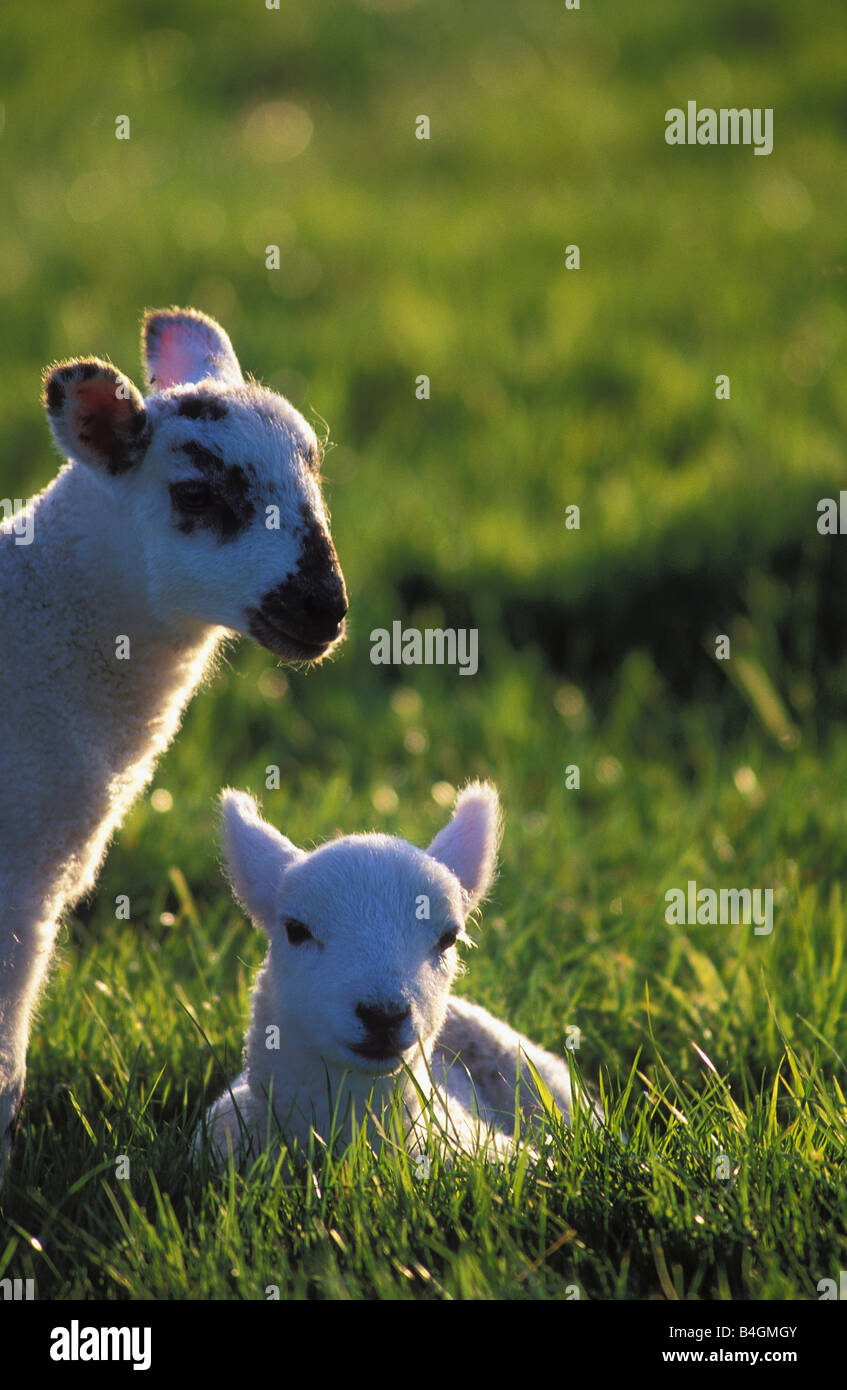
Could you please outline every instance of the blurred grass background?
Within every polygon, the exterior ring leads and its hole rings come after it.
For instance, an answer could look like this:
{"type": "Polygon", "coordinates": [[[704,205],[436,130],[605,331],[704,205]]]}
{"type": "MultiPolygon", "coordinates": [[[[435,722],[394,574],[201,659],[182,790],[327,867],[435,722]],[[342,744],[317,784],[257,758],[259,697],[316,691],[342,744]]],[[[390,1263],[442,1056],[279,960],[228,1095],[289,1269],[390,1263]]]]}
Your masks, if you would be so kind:
{"type": "MultiPolygon", "coordinates": [[[[243,642],[195,702],[153,785],[170,796],[138,804],[113,848],[95,894],[74,913],[34,1039],[27,1117],[41,1191],[65,1192],[62,1137],[76,1122],[63,1087],[97,1110],[105,1055],[120,1077],[138,1046],[141,1071],[195,1097],[237,1069],[250,976],[263,947],[232,903],[217,869],[213,803],[226,782],[264,793],[265,812],[300,843],[374,827],[427,843],[447,815],[453,788],[477,774],[496,780],[507,812],[502,873],[462,989],[554,1048],[579,1024],[585,1070],[624,1075],[653,1030],[675,1075],[701,1084],[693,1037],[735,1083],[775,1075],[787,1039],[827,1074],[844,1071],[843,881],[847,860],[843,538],[818,536],[816,502],[844,486],[847,178],[843,6],[825,0],[808,12],[784,0],[720,0],[701,11],[659,0],[646,11],[598,0],[576,13],[551,0],[367,0],[282,7],[185,0],[7,12],[0,45],[0,409],[0,496],[32,496],[58,469],[39,404],[40,369],[58,356],[107,355],[139,382],[138,325],[144,307],[190,303],[221,319],[248,369],[331,430],[325,471],[335,539],[351,597],[348,641],[333,664],[312,673],[282,673],[266,654],[243,642]],[[704,886],[774,885],[778,896],[773,938],[725,927],[668,932],[662,894],[691,876],[704,886]],[[369,631],[394,621],[479,627],[481,674],[371,666],[369,631]],[[774,108],[774,152],[666,146],[664,111],[687,103],[774,108]],[[203,1020],[222,1059],[213,1069],[180,1000],[203,1020]],[[732,661],[713,661],[715,633],[732,634],[732,661]],[[132,921],[115,923],[114,898],[127,893],[132,921]],[[581,791],[564,789],[568,764],[581,766],[581,791]],[[264,792],[267,766],[280,766],[282,789],[264,792]],[[715,400],[715,377],[730,375],[731,400],[715,400]],[[581,506],[581,530],[565,529],[565,507],[581,506]],[[414,139],[417,115],[431,117],[431,140],[414,139]],[[265,246],[280,246],[280,270],[265,270],[265,246]],[[565,270],[567,245],[580,245],[581,269],[565,270]],[[115,140],[116,116],[130,116],[131,139],[115,140]],[[415,378],[430,376],[432,399],[416,400],[415,378]]],[[[807,1294],[847,1246],[826,1178],[844,1134],[833,1124],[808,1161],[808,1249],[737,1224],[738,1286],[752,1296],[807,1294]]],[[[607,1251],[585,1279],[606,1294],[631,1287],[604,1274],[607,1251]]],[[[76,1246],[74,1274],[51,1275],[55,1291],[85,1288],[76,1246]]],[[[19,1220],[29,1230],[32,1191],[22,1179],[19,1220]]]]}
{"type": "Polygon", "coordinates": [[[562,635],[536,610],[551,597],[573,617],[588,603],[636,617],[643,595],[661,587],[691,661],[685,626],[712,609],[701,591],[742,591],[750,571],[797,547],[815,569],[815,500],[839,485],[847,385],[835,368],[845,344],[843,12],[837,4],[817,4],[813,23],[789,3],[720,2],[699,16],[664,1],[638,16],[604,0],[577,13],[552,2],[479,7],[444,3],[285,7],[185,3],[110,7],[80,4],[60,37],[46,9],[9,24],[0,63],[6,111],[2,244],[4,480],[34,487],[53,473],[35,401],[39,368],[52,356],[98,351],[137,371],[137,321],[142,306],[191,302],[222,318],[249,368],[328,420],[339,449],[327,464],[352,590],[380,603],[419,572],[443,599],[485,588],[495,618],[503,607],[561,655],[604,648],[603,636],[562,635]],[[664,110],[693,98],[702,104],[774,107],[775,152],[666,146],[664,110]],[[580,534],[563,532],[564,507],[576,502],[585,512],[580,534]],[[432,377],[432,401],[416,403],[412,384],[420,372],[432,377]],[[725,372],[732,380],[731,402],[715,401],[714,378],[725,372]],[[564,270],[564,247],[580,244],[582,269],[564,270]],[[431,141],[413,139],[417,114],[431,116],[431,141]],[[281,270],[264,270],[265,245],[280,245],[281,270]],[[130,116],[131,140],[115,139],[116,115],[130,116]]]}

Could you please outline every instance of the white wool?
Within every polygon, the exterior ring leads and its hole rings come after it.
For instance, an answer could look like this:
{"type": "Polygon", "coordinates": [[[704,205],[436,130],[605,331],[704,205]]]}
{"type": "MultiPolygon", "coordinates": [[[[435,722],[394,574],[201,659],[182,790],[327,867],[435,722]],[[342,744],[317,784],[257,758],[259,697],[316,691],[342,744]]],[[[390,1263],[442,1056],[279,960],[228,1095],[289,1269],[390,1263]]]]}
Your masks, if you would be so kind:
{"type": "Polygon", "coordinates": [[[341,640],[346,599],[315,472],[317,445],[313,431],[286,400],[244,381],[228,337],[216,323],[192,311],[170,310],[146,316],[143,341],[148,379],[159,387],[145,399],[117,369],[95,359],[59,364],[46,376],[46,407],[56,441],[72,458],[24,514],[0,524],[0,716],[5,761],[0,786],[0,1170],[7,1153],[24,1083],[26,1049],[32,1013],[48,967],[61,911],[92,887],[109,840],[177,731],[182,713],[227,632],[251,632],[280,656],[319,657],[341,640]],[[179,489],[206,489],[206,478],[229,489],[233,510],[211,490],[198,510],[184,511],[179,489]],[[278,508],[279,526],[267,526],[267,508],[278,508]],[[253,617],[265,604],[261,628],[253,617]]]}
{"type": "Polygon", "coordinates": [[[374,834],[346,836],[305,853],[262,820],[251,796],[227,790],[222,797],[226,864],[235,895],[269,938],[269,951],[254,986],[243,1071],[208,1113],[205,1126],[215,1157],[258,1151],[279,1134],[306,1150],[311,1128],[326,1143],[353,1109],[360,1124],[369,1108],[377,1117],[398,1102],[411,1149],[420,1150],[425,1135],[416,1083],[431,1103],[433,1116],[454,1146],[473,1151],[480,1143],[491,1157],[506,1155],[513,1145],[516,1079],[520,1068],[522,1128],[530,1127],[542,1108],[525,1059],[532,1061],[566,1121],[572,1112],[570,1078],[566,1061],[541,1048],[481,1008],[449,994],[460,967],[458,952],[468,915],[487,893],[494,875],[500,831],[499,801],[493,785],[474,783],[461,792],[452,819],[425,852],[397,838],[374,834]],[[387,1032],[371,1031],[375,1015],[403,1019],[387,1032]],[[357,1049],[375,1046],[384,1056],[365,1057],[357,1049]]]}

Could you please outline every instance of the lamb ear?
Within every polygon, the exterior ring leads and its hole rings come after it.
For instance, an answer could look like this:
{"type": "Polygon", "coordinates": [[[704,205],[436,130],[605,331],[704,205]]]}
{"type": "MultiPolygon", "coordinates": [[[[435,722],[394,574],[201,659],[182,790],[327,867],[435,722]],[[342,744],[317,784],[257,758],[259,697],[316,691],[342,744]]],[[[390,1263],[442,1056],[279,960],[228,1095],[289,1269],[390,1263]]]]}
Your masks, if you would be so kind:
{"type": "Polygon", "coordinates": [[[55,440],[65,454],[76,460],[102,469],[113,475],[124,473],[136,465],[143,456],[148,439],[147,416],[143,399],[135,385],[115,367],[96,358],[63,362],[47,370],[44,380],[44,405],[55,440]]]}
{"type": "Polygon", "coordinates": [[[497,852],[502,832],[500,804],[496,788],[490,783],[475,783],[467,785],[458,797],[452,819],[438,834],[426,852],[447,868],[458,878],[464,893],[467,912],[471,911],[487,893],[495,874],[497,852]]]}
{"type": "Polygon", "coordinates": [[[255,799],[245,793],[226,788],[221,795],[226,869],[234,895],[254,921],[270,934],[275,924],[275,910],[282,877],[289,865],[304,856],[303,852],[260,817],[255,799]]]}
{"type": "Polygon", "coordinates": [[[243,384],[243,376],[229,337],[216,321],[196,310],[172,308],[167,310],[149,311],[145,316],[142,329],[142,351],[149,389],[157,391],[181,384],[195,384],[202,380],[211,378],[226,386],[243,384]]]}

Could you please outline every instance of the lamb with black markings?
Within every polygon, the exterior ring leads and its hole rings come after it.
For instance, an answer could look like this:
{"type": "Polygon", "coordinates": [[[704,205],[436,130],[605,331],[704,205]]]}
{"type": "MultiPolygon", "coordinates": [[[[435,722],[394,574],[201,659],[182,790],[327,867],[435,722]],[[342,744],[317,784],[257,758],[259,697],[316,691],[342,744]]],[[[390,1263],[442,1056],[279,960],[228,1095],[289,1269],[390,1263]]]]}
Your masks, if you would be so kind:
{"type": "Polygon", "coordinates": [[[0,732],[5,762],[0,787],[0,1171],[7,1157],[24,1086],[26,1052],[32,1014],[48,968],[61,912],[91,888],[109,840],[176,732],[184,709],[227,634],[246,633],[278,656],[291,661],[317,662],[334,650],[344,634],[347,597],[321,493],[319,444],[311,427],[286,399],[244,378],[229,338],[215,321],[193,310],[172,309],[147,314],[141,339],[150,393],[146,397],[113,365],[95,358],[60,363],[45,373],[44,401],[55,440],[69,460],[52,483],[19,515],[0,524],[0,732]]]}

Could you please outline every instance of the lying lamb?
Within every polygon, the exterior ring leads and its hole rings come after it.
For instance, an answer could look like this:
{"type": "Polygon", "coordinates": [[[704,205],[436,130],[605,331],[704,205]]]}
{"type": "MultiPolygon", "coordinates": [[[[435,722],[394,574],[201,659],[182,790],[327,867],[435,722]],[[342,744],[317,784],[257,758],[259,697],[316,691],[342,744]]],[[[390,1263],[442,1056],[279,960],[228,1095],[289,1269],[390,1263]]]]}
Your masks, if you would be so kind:
{"type": "Polygon", "coordinates": [[[204,1125],[215,1157],[254,1155],[281,1131],[287,1142],[307,1146],[311,1126],[323,1140],[349,1116],[381,1115],[399,1095],[404,1124],[418,1149],[422,1139],[419,1085],[451,1142],[468,1150],[482,1142],[491,1157],[510,1152],[515,1120],[515,1090],[520,1066],[522,1129],[537,1118],[542,1106],[525,1059],[531,1061],[565,1119],[570,1120],[572,1101],[568,1066],[477,1006],[449,995],[468,916],[484,897],[493,877],[500,834],[499,801],[493,785],[475,783],[460,793],[452,819],[425,852],[399,839],[376,834],[346,836],[305,853],[261,819],[250,795],[229,790],[222,796],[226,866],[236,898],[269,938],[270,948],[254,988],[243,1072],[209,1111],[204,1125]]]}
{"type": "Polygon", "coordinates": [[[29,1023],[53,948],[60,912],[91,888],[110,837],[152,774],[155,762],[176,733],[183,711],[226,632],[248,633],[279,657],[312,661],[328,653],[343,636],[347,599],[320,492],[318,444],[312,429],[287,400],[244,379],[228,336],[215,322],[194,311],[173,309],[146,315],[142,346],[151,393],[145,398],[117,368],[96,359],[70,361],[48,370],[44,401],[55,440],[71,460],[42,494],[0,527],[0,726],[5,757],[0,787],[0,1174],[7,1156],[23,1090],[29,1023]]]}

